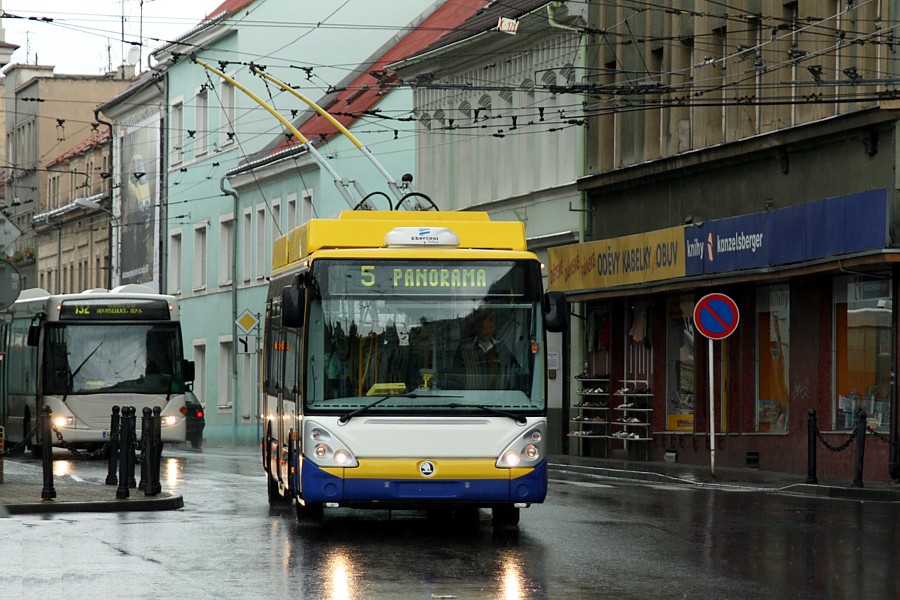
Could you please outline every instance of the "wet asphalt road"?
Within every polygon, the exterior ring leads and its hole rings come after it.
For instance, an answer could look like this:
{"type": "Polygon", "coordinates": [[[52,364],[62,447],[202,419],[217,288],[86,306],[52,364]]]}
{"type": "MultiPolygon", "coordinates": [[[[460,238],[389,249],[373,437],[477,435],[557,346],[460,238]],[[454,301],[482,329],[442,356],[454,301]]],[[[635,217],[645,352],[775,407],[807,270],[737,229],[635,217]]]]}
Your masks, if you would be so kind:
{"type": "MultiPolygon", "coordinates": [[[[271,509],[266,502],[265,482],[256,449],[205,448],[203,454],[181,447],[166,449],[162,471],[162,486],[185,496],[182,510],[147,513],[26,515],[0,520],[3,551],[0,567],[0,598],[50,597],[79,598],[328,598],[333,599],[394,598],[667,598],[895,598],[900,594],[897,577],[900,534],[898,504],[799,497],[760,492],[700,489],[686,485],[644,485],[612,480],[578,482],[553,479],[547,503],[524,510],[517,533],[493,533],[487,510],[474,517],[342,510],[329,512],[322,526],[298,525],[292,509],[271,509]]],[[[103,481],[106,466],[98,461],[68,460],[67,475],[103,481]]]]}

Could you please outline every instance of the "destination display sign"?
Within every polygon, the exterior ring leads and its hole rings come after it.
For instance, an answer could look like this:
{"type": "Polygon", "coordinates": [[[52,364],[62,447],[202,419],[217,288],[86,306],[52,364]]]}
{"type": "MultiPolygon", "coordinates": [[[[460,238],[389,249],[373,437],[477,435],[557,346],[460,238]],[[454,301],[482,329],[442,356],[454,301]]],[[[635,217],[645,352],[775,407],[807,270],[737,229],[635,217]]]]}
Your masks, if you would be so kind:
{"type": "Polygon", "coordinates": [[[105,320],[109,321],[130,320],[167,320],[171,318],[167,301],[155,299],[96,299],[85,298],[74,300],[66,300],[61,303],[59,319],[68,321],[77,320],[105,320]]]}
{"type": "Polygon", "coordinates": [[[459,295],[488,296],[493,295],[514,296],[525,295],[525,266],[517,263],[483,263],[461,262],[457,263],[420,261],[388,262],[379,261],[363,262],[328,262],[325,289],[321,290],[331,296],[380,294],[385,295],[459,295]]]}

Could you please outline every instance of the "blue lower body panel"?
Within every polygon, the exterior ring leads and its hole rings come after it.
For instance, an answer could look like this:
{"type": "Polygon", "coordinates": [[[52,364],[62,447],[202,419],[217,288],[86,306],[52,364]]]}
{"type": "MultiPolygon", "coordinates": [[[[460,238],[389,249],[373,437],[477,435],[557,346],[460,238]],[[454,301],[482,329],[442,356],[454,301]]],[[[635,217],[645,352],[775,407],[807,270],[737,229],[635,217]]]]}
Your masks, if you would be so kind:
{"type": "Polygon", "coordinates": [[[453,503],[466,504],[539,503],[544,500],[547,490],[547,463],[543,461],[525,475],[512,479],[419,479],[343,478],[324,471],[304,457],[300,477],[300,490],[304,501],[314,503],[327,502],[360,504],[365,503],[453,503]]]}

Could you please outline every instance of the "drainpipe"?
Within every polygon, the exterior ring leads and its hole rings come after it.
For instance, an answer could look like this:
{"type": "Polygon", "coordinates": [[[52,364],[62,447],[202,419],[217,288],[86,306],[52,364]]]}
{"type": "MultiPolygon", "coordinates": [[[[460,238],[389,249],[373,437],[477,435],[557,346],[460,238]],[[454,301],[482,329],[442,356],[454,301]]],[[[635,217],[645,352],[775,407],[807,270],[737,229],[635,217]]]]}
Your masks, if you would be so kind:
{"type": "Polygon", "coordinates": [[[232,250],[231,280],[232,284],[231,288],[232,332],[232,406],[233,420],[232,443],[237,445],[238,437],[237,432],[240,401],[238,397],[238,375],[236,354],[237,342],[237,274],[237,264],[238,250],[237,229],[239,205],[237,193],[224,187],[227,174],[220,179],[220,189],[224,195],[232,196],[233,204],[232,250]]]}
{"type": "Polygon", "coordinates": [[[900,266],[894,264],[892,268],[891,286],[892,298],[891,320],[892,374],[890,404],[889,440],[888,455],[888,468],[891,479],[896,482],[900,480],[900,448],[898,448],[898,424],[900,424],[900,417],[897,413],[898,409],[898,376],[900,372],[900,334],[897,329],[900,325],[900,291],[900,266]]]}
{"type": "MultiPolygon", "coordinates": [[[[108,190],[110,206],[110,223],[108,240],[110,260],[108,279],[108,285],[111,290],[113,287],[113,257],[117,266],[121,266],[121,256],[114,256],[115,252],[114,248],[121,248],[121,244],[113,245],[113,230],[112,228],[114,212],[113,208],[113,190],[114,180],[113,173],[109,173],[108,184],[108,190]]],[[[101,119],[99,113],[99,109],[95,108],[93,112],[95,121],[104,125],[109,129],[110,139],[110,167],[112,170],[115,147],[113,127],[112,123],[101,119]]],[[[119,221],[119,228],[115,235],[122,236],[122,223],[119,221]]],[[[116,283],[121,284],[121,279],[116,283]]],[[[119,272],[121,276],[121,268],[119,272]]]]}

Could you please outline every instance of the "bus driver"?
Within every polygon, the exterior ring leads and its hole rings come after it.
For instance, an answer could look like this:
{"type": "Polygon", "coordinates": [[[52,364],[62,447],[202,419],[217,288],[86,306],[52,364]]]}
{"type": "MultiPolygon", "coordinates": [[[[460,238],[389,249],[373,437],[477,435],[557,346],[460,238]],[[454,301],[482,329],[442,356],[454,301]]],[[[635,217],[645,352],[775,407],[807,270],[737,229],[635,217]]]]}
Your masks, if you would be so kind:
{"type": "Polygon", "coordinates": [[[494,336],[496,330],[495,315],[493,309],[483,309],[475,313],[474,326],[474,335],[462,340],[454,358],[454,373],[465,373],[465,389],[509,389],[513,384],[513,374],[518,366],[516,359],[506,345],[494,336]]]}

